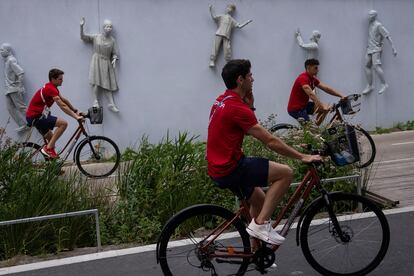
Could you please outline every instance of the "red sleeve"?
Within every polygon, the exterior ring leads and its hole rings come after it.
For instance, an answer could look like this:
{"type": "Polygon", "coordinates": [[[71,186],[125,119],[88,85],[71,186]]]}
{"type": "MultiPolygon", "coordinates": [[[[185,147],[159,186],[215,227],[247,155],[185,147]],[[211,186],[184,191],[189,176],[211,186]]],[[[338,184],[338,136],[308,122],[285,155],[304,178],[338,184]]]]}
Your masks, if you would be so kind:
{"type": "Polygon", "coordinates": [[[53,97],[59,96],[59,92],[57,88],[47,85],[43,90],[44,97],[48,97],[51,100],[53,100],[53,97]]]}
{"type": "Polygon", "coordinates": [[[320,81],[316,78],[314,78],[314,81],[315,87],[319,85],[320,83],[320,81]]]}
{"type": "Polygon", "coordinates": [[[251,128],[258,123],[258,121],[254,113],[251,109],[246,106],[238,106],[234,111],[234,118],[233,116],[234,121],[244,132],[245,134],[251,128]]]}
{"type": "Polygon", "coordinates": [[[301,88],[305,85],[310,85],[310,83],[309,78],[305,75],[300,75],[297,79],[297,81],[301,88]]]}

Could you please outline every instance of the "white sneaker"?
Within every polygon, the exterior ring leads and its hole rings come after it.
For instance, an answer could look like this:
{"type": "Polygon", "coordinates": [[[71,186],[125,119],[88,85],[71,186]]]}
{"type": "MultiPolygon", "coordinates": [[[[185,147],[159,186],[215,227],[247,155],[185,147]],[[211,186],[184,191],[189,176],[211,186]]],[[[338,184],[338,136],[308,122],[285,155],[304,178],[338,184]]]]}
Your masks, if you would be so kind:
{"type": "Polygon", "coordinates": [[[264,224],[260,225],[256,224],[255,220],[253,218],[251,222],[249,225],[246,229],[246,230],[250,236],[255,237],[268,243],[274,244],[276,245],[280,245],[284,242],[285,238],[279,234],[277,232],[272,226],[270,222],[265,222],[264,224]]]}

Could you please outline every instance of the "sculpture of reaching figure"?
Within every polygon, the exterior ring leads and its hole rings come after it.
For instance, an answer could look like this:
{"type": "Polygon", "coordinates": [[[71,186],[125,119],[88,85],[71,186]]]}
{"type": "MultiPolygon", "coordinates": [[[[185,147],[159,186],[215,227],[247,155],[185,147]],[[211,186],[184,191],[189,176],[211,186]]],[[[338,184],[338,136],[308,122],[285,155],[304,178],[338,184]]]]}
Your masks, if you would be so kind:
{"type": "Polygon", "coordinates": [[[4,59],[5,63],[4,69],[5,85],[5,89],[6,103],[8,111],[11,117],[16,123],[18,126],[15,131],[21,132],[27,129],[25,117],[27,107],[23,100],[23,95],[25,91],[23,84],[23,79],[24,71],[17,61],[13,54],[11,45],[8,43],[3,43],[0,47],[0,51],[1,55],[4,59]]]}
{"type": "Polygon", "coordinates": [[[367,51],[365,58],[366,59],[365,68],[366,77],[368,82],[367,87],[363,90],[362,94],[366,95],[373,90],[373,69],[375,71],[381,81],[382,85],[378,93],[381,94],[386,91],[389,85],[385,82],[384,72],[381,66],[381,56],[383,43],[383,39],[387,38],[391,45],[393,54],[394,56],[398,55],[391,38],[389,33],[381,23],[377,19],[377,12],[374,10],[370,10],[369,13],[368,41],[367,51]]]}
{"type": "Polygon", "coordinates": [[[215,34],[214,44],[213,46],[212,53],[210,57],[210,62],[209,66],[214,68],[215,63],[221,44],[223,44],[224,57],[227,62],[231,59],[232,54],[231,53],[231,35],[233,27],[242,28],[253,21],[249,20],[242,24],[239,23],[231,16],[237,7],[233,4],[228,4],[224,15],[215,15],[213,10],[213,6],[210,4],[209,8],[211,16],[216,23],[218,28],[215,34]]]}
{"type": "Polygon", "coordinates": [[[314,30],[310,38],[310,42],[308,43],[304,43],[300,31],[299,27],[295,34],[298,45],[306,51],[307,55],[306,59],[317,59],[318,57],[318,43],[320,39],[321,35],[321,34],[318,30],[314,30]]]}
{"type": "Polygon", "coordinates": [[[109,20],[104,20],[103,29],[102,33],[91,35],[85,35],[84,32],[85,19],[83,17],[80,22],[80,36],[83,41],[93,43],[94,53],[90,64],[89,77],[89,81],[92,86],[94,97],[93,107],[99,107],[98,95],[100,91],[104,92],[109,102],[108,107],[112,112],[120,112],[114,102],[113,96],[113,92],[118,90],[118,87],[115,74],[116,63],[119,58],[118,48],[115,39],[111,36],[112,28],[112,22],[109,20]]]}

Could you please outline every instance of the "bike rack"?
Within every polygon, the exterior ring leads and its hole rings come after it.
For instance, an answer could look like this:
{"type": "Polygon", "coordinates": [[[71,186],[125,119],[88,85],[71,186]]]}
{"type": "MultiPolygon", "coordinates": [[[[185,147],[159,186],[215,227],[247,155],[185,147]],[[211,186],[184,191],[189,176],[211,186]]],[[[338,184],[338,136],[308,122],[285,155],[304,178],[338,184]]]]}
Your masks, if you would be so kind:
{"type": "Polygon", "coordinates": [[[96,226],[97,246],[97,252],[101,251],[101,241],[100,234],[99,217],[99,213],[98,209],[89,209],[91,210],[86,210],[73,212],[56,214],[41,216],[26,218],[6,221],[2,221],[0,222],[0,226],[10,225],[17,224],[33,222],[38,221],[42,221],[51,219],[62,218],[78,216],[85,215],[89,215],[94,214],[96,226]]]}

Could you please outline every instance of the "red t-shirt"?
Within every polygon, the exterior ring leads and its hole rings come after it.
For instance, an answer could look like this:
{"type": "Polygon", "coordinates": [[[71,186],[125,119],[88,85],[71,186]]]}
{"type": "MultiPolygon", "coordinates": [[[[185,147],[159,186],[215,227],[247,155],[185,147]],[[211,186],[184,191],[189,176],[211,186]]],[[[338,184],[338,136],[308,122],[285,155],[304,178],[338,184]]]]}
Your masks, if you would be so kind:
{"type": "Polygon", "coordinates": [[[26,117],[31,118],[36,118],[40,117],[44,109],[45,103],[49,108],[54,102],[53,97],[58,96],[59,96],[60,93],[58,89],[50,82],[46,84],[45,85],[45,86],[37,91],[33,96],[31,100],[26,113],[26,117]],[[41,89],[45,102],[42,101],[40,90],[41,92],[41,89]]]}
{"type": "Polygon", "coordinates": [[[219,96],[211,109],[210,116],[210,120],[208,129],[207,148],[208,174],[213,177],[220,177],[228,175],[234,170],[243,154],[242,147],[243,138],[249,129],[258,123],[254,113],[238,94],[230,90],[226,90],[225,93],[219,96]],[[227,99],[221,102],[226,96],[227,99]]]}
{"type": "Polygon", "coordinates": [[[292,88],[287,108],[288,112],[297,111],[305,108],[307,104],[309,101],[309,97],[303,89],[302,87],[306,84],[310,86],[312,90],[317,86],[319,85],[320,81],[316,78],[310,75],[306,72],[302,72],[296,79],[292,88]]]}

